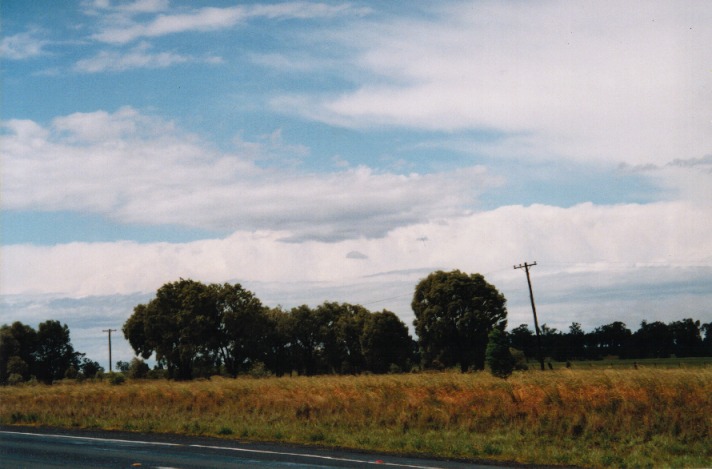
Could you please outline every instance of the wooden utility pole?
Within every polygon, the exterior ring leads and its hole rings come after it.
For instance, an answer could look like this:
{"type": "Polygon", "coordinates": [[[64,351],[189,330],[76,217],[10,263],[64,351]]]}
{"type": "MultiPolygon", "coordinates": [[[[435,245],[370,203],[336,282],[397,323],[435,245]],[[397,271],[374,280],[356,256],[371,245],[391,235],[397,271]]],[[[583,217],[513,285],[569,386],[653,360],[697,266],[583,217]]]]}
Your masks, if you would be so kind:
{"type": "Polygon", "coordinates": [[[533,312],[534,322],[537,340],[537,345],[538,357],[542,371],[545,370],[541,347],[540,331],[538,323],[537,315],[535,305],[532,287],[530,277],[529,268],[538,265],[536,261],[531,264],[525,263],[518,266],[514,266],[514,269],[518,269],[522,268],[525,269],[529,290],[532,310],[533,312]]]}
{"type": "Polygon", "coordinates": [[[112,354],[111,337],[111,333],[116,331],[116,329],[108,329],[106,330],[102,330],[102,332],[107,332],[108,334],[108,340],[109,360],[109,371],[111,374],[112,370],[112,354]]]}

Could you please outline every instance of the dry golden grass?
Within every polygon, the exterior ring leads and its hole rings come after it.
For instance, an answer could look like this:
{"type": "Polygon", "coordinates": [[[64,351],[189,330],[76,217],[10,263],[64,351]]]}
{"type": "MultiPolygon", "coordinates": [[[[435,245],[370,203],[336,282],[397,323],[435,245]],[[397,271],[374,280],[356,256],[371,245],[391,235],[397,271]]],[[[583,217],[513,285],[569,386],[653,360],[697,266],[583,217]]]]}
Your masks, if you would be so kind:
{"type": "Polygon", "coordinates": [[[248,378],[187,382],[151,381],[130,381],[117,387],[104,382],[69,383],[0,388],[0,424],[25,424],[211,435],[234,438],[287,441],[411,453],[425,453],[451,457],[496,459],[542,464],[568,464],[593,467],[653,466],[712,467],[712,368],[694,369],[618,370],[569,370],[517,373],[505,382],[488,374],[433,373],[380,376],[252,379],[248,378]]]}

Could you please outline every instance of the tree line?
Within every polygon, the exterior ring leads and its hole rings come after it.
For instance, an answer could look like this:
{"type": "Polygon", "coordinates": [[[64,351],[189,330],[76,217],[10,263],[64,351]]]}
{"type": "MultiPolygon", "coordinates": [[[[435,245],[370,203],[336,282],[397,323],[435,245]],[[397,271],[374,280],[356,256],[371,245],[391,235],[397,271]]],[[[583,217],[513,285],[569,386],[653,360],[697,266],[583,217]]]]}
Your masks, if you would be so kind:
{"type": "Polygon", "coordinates": [[[136,353],[146,359],[155,354],[157,364],[165,368],[170,378],[185,379],[216,374],[238,375],[260,367],[277,376],[294,372],[305,375],[366,372],[381,373],[410,368],[414,345],[405,324],[391,311],[371,312],[362,306],[345,303],[327,302],[314,308],[304,305],[287,310],[265,307],[255,295],[238,284],[205,284],[192,280],[181,279],[162,286],[150,302],[136,306],[133,314],[123,326],[124,335],[136,353]]]}
{"type": "Polygon", "coordinates": [[[416,318],[414,325],[419,338],[417,342],[410,336],[407,326],[391,311],[372,312],[362,306],[346,303],[326,302],[314,308],[304,305],[287,310],[265,307],[255,295],[238,284],[206,284],[188,279],[164,284],[149,303],[138,305],[123,327],[123,333],[136,353],[145,359],[154,355],[158,365],[165,368],[170,378],[186,379],[218,373],[236,376],[259,366],[278,376],[294,373],[302,375],[326,374],[379,373],[410,370],[413,366],[438,367],[484,368],[487,335],[495,326],[503,329],[506,324],[505,298],[479,274],[468,275],[459,271],[447,272],[437,271],[418,283],[412,303],[416,318]]]}
{"type": "MultiPolygon", "coordinates": [[[[666,323],[659,321],[649,322],[644,320],[634,333],[623,322],[617,321],[598,327],[589,332],[584,332],[579,323],[573,322],[565,333],[544,324],[540,329],[540,337],[543,357],[559,361],[584,360],[596,360],[608,357],[635,359],[681,357],[712,357],[712,323],[702,323],[698,320],[688,318],[666,323]]],[[[527,358],[537,357],[537,342],[535,334],[526,324],[522,324],[509,332],[511,346],[523,351],[527,358]]]]}
{"type": "MultiPolygon", "coordinates": [[[[506,298],[481,275],[455,271],[434,271],[416,285],[411,304],[417,341],[410,336],[407,327],[394,313],[387,310],[372,312],[360,305],[327,301],[316,307],[302,305],[287,310],[267,307],[251,292],[238,284],[208,284],[188,279],[163,284],[149,302],[137,305],[121,330],[138,357],[156,359],[156,374],[182,380],[219,374],[233,376],[257,371],[278,376],[295,373],[300,375],[378,373],[459,367],[462,371],[485,369],[485,364],[502,363],[504,377],[513,364],[511,352],[524,359],[537,358],[537,339],[533,331],[523,324],[507,332],[506,298]]],[[[558,361],[599,359],[610,356],[625,358],[648,358],[712,356],[712,324],[686,319],[668,323],[644,321],[635,333],[619,320],[584,333],[579,323],[572,323],[567,333],[543,324],[540,331],[543,357],[558,361]]],[[[68,327],[56,321],[46,321],[36,330],[19,322],[0,327],[0,384],[34,378],[47,383],[66,377],[91,377],[104,370],[71,347],[68,327]]],[[[121,362],[118,368],[136,376],[145,376],[149,370],[141,360],[135,358],[131,363],[121,362]]]]}
{"type": "Polygon", "coordinates": [[[98,363],[87,358],[85,354],[75,351],[70,340],[70,332],[67,325],[54,320],[48,320],[39,324],[37,329],[18,321],[8,325],[1,325],[0,330],[0,384],[14,384],[26,381],[35,380],[50,384],[54,381],[65,378],[92,378],[103,370],[98,363]]]}

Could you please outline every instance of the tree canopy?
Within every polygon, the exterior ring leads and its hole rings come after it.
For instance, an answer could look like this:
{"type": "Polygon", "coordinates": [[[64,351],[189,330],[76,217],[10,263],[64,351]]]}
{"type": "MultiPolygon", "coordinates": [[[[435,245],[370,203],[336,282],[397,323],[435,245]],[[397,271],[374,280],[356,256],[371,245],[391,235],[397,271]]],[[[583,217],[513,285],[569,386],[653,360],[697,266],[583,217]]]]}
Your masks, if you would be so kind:
{"type": "Polygon", "coordinates": [[[102,369],[97,362],[87,359],[83,353],[76,352],[71,344],[69,327],[55,320],[48,320],[39,324],[37,330],[18,321],[11,324],[0,327],[0,384],[27,381],[34,377],[38,380],[48,384],[60,379],[79,376],[92,377],[102,369]]]}
{"type": "Polygon", "coordinates": [[[133,314],[123,326],[124,335],[136,353],[146,359],[154,354],[158,365],[166,367],[169,378],[186,379],[218,373],[234,376],[261,367],[277,375],[294,372],[306,375],[329,373],[359,373],[365,371],[379,373],[406,368],[411,361],[413,344],[406,327],[395,314],[387,311],[373,313],[362,306],[345,303],[325,302],[314,309],[304,304],[288,311],[266,308],[255,295],[238,284],[204,284],[191,280],[182,279],[162,286],[150,302],[135,306],[133,314]]]}
{"type": "Polygon", "coordinates": [[[459,365],[463,372],[470,368],[483,369],[485,362],[485,352],[488,334],[494,327],[505,328],[507,315],[506,300],[503,295],[480,274],[467,274],[457,270],[449,272],[438,271],[432,273],[417,284],[411,305],[416,317],[414,324],[425,367],[439,366],[448,367],[459,365]]]}

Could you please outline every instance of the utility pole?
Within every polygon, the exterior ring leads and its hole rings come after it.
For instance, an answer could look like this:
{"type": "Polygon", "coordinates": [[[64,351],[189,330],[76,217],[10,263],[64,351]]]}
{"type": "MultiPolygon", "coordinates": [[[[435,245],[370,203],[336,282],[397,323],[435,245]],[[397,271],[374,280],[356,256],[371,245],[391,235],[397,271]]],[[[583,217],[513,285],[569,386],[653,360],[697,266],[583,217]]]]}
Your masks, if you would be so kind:
{"type": "Polygon", "coordinates": [[[533,314],[536,334],[537,340],[537,345],[538,357],[542,371],[545,370],[541,347],[540,331],[538,323],[537,315],[535,305],[532,287],[530,277],[529,268],[538,265],[536,261],[531,264],[525,263],[518,266],[514,266],[514,269],[525,269],[529,290],[531,303],[533,314]]]}
{"type": "Polygon", "coordinates": [[[108,334],[108,339],[109,359],[109,368],[110,374],[112,371],[112,356],[111,337],[111,333],[116,331],[116,329],[108,329],[106,330],[102,330],[102,332],[107,332],[108,334]]]}

